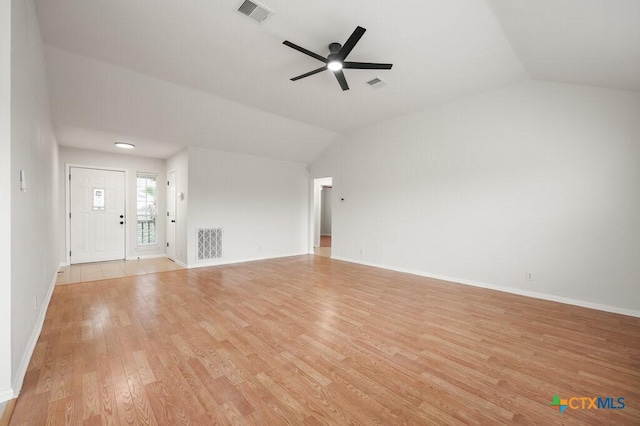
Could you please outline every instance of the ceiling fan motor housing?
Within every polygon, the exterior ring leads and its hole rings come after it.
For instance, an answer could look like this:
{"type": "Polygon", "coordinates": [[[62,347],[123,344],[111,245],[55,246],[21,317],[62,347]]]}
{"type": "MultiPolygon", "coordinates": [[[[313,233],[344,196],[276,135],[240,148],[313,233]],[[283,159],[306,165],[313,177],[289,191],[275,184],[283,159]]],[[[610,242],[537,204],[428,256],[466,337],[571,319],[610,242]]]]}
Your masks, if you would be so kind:
{"type": "Polygon", "coordinates": [[[335,54],[339,52],[342,46],[340,43],[338,43],[334,42],[334,43],[329,44],[329,50],[331,54],[335,54]]]}

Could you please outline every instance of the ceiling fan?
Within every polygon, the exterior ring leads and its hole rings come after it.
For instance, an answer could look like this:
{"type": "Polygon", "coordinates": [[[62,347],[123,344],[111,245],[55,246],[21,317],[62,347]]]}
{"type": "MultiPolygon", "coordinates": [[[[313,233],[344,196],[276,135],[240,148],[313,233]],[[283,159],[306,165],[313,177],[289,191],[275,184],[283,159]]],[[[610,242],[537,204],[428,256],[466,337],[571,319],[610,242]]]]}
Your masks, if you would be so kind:
{"type": "Polygon", "coordinates": [[[365,28],[358,26],[343,46],[336,42],[329,44],[329,54],[326,58],[288,41],[284,41],[283,44],[325,63],[325,65],[319,68],[301,75],[291,78],[292,82],[318,73],[328,69],[333,72],[343,91],[350,90],[342,69],[378,69],[387,70],[392,68],[392,64],[356,62],[349,62],[345,60],[365,32],[365,28]]]}

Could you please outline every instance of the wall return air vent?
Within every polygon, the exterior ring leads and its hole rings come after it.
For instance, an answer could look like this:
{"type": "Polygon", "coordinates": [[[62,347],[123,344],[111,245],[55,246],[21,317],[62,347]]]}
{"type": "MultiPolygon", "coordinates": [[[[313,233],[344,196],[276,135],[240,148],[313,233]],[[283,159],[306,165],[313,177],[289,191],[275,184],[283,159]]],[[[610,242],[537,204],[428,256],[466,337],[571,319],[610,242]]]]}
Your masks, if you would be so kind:
{"type": "Polygon", "coordinates": [[[218,259],[222,258],[222,228],[209,228],[207,229],[197,229],[197,260],[200,261],[218,259]]]}
{"type": "Polygon", "coordinates": [[[248,0],[245,0],[240,6],[237,11],[243,15],[248,17],[254,21],[260,24],[264,22],[273,12],[264,6],[256,2],[248,0]]]}

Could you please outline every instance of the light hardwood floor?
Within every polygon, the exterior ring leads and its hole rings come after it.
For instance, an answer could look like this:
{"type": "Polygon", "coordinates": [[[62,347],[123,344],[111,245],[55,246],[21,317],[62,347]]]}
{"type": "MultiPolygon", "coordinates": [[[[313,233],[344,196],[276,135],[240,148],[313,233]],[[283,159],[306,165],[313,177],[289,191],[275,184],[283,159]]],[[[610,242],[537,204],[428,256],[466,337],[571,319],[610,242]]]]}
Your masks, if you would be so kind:
{"type": "Polygon", "coordinates": [[[640,424],[640,319],[345,263],[318,256],[302,256],[242,264],[169,272],[57,287],[10,423],[14,425],[77,424],[287,424],[554,424],[640,424]],[[562,398],[606,396],[626,398],[625,410],[568,410],[561,414],[549,405],[556,393],[562,398]]]}

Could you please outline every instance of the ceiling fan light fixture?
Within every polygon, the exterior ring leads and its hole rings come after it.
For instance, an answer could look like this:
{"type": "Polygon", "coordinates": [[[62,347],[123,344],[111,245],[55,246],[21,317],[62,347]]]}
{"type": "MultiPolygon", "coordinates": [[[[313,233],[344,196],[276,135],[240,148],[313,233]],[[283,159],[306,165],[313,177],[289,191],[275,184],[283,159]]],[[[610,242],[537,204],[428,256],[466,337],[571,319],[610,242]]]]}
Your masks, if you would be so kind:
{"type": "Polygon", "coordinates": [[[332,71],[343,91],[350,90],[342,69],[368,69],[387,70],[391,69],[393,64],[344,61],[358,42],[365,32],[365,28],[358,26],[347,40],[344,45],[337,43],[330,43],[328,47],[330,53],[326,58],[320,55],[295,44],[287,40],[283,41],[283,44],[317,60],[323,62],[323,66],[290,79],[292,81],[296,81],[319,73],[326,70],[332,71]]]}
{"type": "Polygon", "coordinates": [[[332,60],[334,61],[330,61],[327,65],[327,68],[332,71],[338,71],[342,69],[343,67],[343,66],[342,62],[336,60],[332,60]]]}

